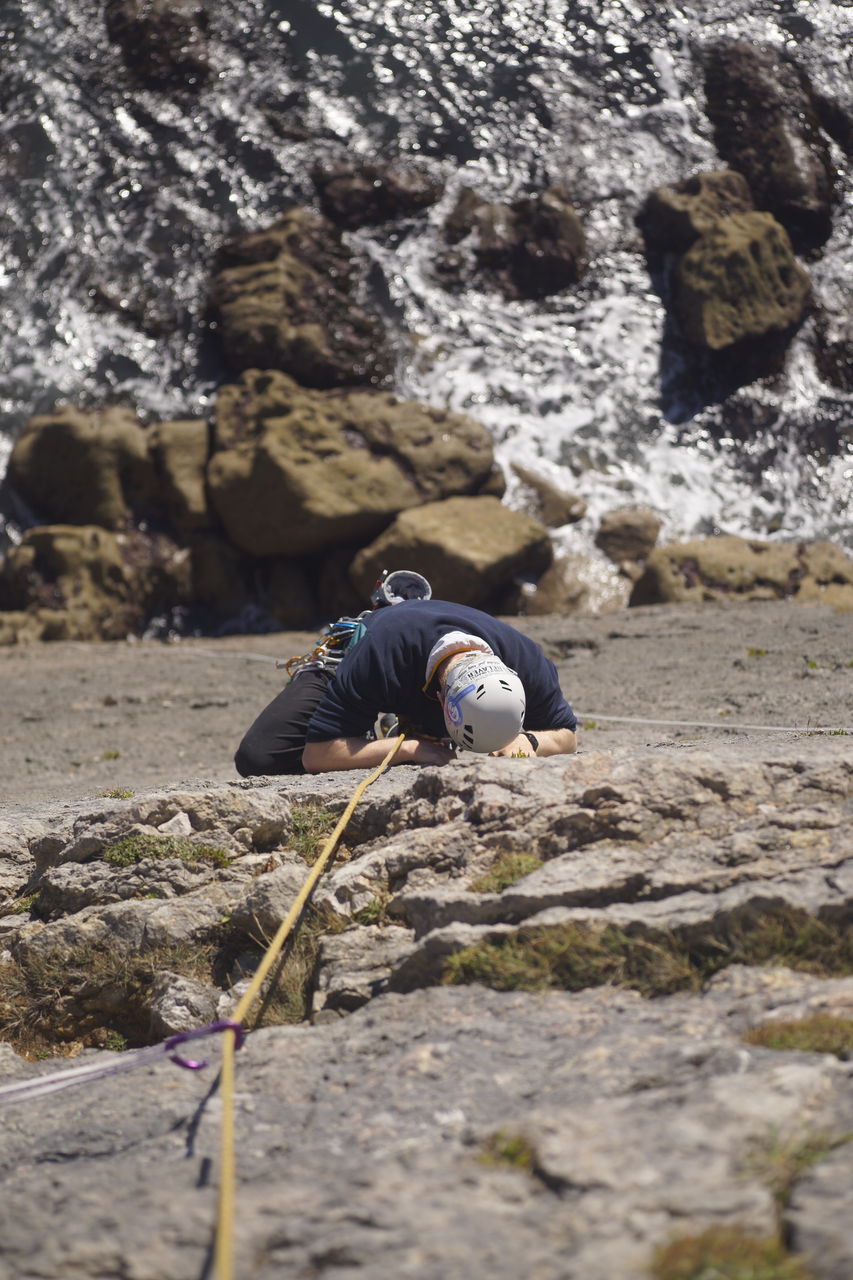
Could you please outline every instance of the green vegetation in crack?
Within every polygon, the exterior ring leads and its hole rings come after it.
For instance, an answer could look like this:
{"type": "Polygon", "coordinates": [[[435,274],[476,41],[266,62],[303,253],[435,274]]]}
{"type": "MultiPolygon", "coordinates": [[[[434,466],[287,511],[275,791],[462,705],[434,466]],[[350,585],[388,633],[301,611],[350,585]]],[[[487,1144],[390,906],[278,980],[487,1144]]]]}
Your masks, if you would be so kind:
{"type": "Polygon", "coordinates": [[[782,1211],[787,1207],[796,1184],[810,1168],[818,1164],[839,1147],[846,1145],[853,1137],[853,1132],[834,1137],[821,1133],[784,1137],[773,1130],[763,1139],[753,1143],[746,1161],[744,1171],[747,1175],[760,1181],[771,1190],[778,1209],[782,1211]]]}
{"type": "Polygon", "coordinates": [[[826,1014],[818,1014],[793,1021],[771,1021],[750,1029],[742,1037],[747,1043],[781,1051],[797,1051],[832,1054],[841,1059],[853,1057],[853,1019],[826,1014]]]}
{"type": "Polygon", "coordinates": [[[495,860],[489,870],[468,885],[469,892],[479,893],[501,893],[508,887],[516,883],[542,866],[542,859],[532,854],[504,852],[495,860]]]}
{"type": "Polygon", "coordinates": [[[853,935],[840,925],[823,922],[798,909],[776,904],[759,912],[748,908],[680,932],[634,928],[629,932],[616,927],[572,922],[554,926],[524,927],[494,940],[476,943],[447,958],[441,980],[447,984],[477,983],[499,990],[581,989],[609,983],[634,988],[650,998],[685,990],[699,990],[717,972],[730,965],[782,965],[826,977],[853,973],[853,935]]]}
{"type": "MultiPolygon", "coordinates": [[[[292,1025],[305,1021],[310,1015],[317,960],[323,936],[345,930],[349,923],[325,907],[315,907],[310,903],[306,908],[297,927],[290,935],[252,1016],[248,1023],[253,1029],[263,1026],[292,1025]]],[[[257,959],[259,963],[269,939],[253,939],[258,945],[257,959]]]]}
{"type": "Polygon", "coordinates": [[[127,867],[148,859],[178,859],[191,865],[211,864],[219,868],[229,866],[231,859],[226,851],[218,847],[195,842],[185,836],[168,836],[143,833],[136,833],[121,838],[106,848],[101,856],[104,862],[115,867],[127,867]]]}
{"type": "Polygon", "coordinates": [[[479,1157],[480,1162],[492,1166],[502,1166],[528,1173],[532,1171],[535,1165],[535,1151],[533,1146],[524,1135],[501,1129],[487,1138],[483,1144],[479,1157]]]}
{"type": "Polygon", "coordinates": [[[293,809],[291,817],[291,831],[287,842],[309,866],[315,862],[321,853],[325,843],[337,824],[339,815],[319,804],[304,804],[293,809]]]}
{"type": "Polygon", "coordinates": [[[742,1228],[734,1227],[713,1227],[698,1235],[678,1237],[655,1251],[649,1273],[653,1280],[814,1280],[814,1273],[803,1259],[791,1254],[775,1236],[760,1238],[747,1234],[742,1228]]]}

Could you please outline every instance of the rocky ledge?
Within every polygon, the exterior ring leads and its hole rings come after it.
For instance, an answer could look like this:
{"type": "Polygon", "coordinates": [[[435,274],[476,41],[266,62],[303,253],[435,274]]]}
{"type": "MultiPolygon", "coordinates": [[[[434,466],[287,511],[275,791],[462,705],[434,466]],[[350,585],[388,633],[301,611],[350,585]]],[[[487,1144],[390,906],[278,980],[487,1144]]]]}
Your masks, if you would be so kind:
{"type": "MultiPolygon", "coordinates": [[[[785,740],[629,748],[540,761],[471,760],[443,769],[398,768],[376,781],[359,805],[237,1064],[237,1274],[406,1276],[675,1277],[675,1258],[758,1258],[750,1274],[846,1280],[853,1268],[853,1106],[850,1089],[853,764],[846,737],[803,735],[785,740]]],[[[307,865],[361,775],[222,784],[73,803],[46,815],[10,815],[0,836],[7,909],[0,923],[4,1081],[56,1071],[57,1063],[25,1062],[58,1047],[87,1060],[228,1014],[307,872],[307,865]]],[[[163,1063],[4,1110],[2,1276],[138,1274],[194,1278],[203,1272],[215,1221],[219,1111],[214,1066],[200,1079],[163,1063]]]]}

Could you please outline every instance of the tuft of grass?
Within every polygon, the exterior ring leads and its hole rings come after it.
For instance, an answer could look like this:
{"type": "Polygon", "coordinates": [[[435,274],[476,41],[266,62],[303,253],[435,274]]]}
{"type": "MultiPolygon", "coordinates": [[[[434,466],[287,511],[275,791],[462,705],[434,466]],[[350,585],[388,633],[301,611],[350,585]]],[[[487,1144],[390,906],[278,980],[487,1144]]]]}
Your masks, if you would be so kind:
{"type": "Polygon", "coordinates": [[[217,947],[212,943],[157,947],[141,955],[116,945],[106,946],[89,943],[72,950],[63,948],[31,954],[0,967],[0,1040],[8,1040],[24,1057],[37,1058],[62,1054],[62,1046],[74,1042],[87,1046],[134,1047],[151,1043],[149,993],[156,974],[164,969],[211,982],[217,947]]]}
{"type": "Polygon", "coordinates": [[[380,890],[373,900],[351,917],[354,922],[361,925],[373,925],[383,923],[387,916],[387,909],[391,894],[386,890],[380,890]]]}
{"type": "Polygon", "coordinates": [[[833,1054],[842,1060],[853,1055],[853,1019],[824,1014],[817,1014],[812,1016],[793,1021],[771,1021],[750,1029],[742,1037],[747,1043],[781,1051],[800,1051],[833,1054]]]}
{"type": "Polygon", "coordinates": [[[134,794],[132,790],[121,788],[113,788],[100,793],[100,798],[125,799],[131,798],[134,794]]]}
{"type": "Polygon", "coordinates": [[[585,731],[591,731],[596,729],[599,727],[594,719],[585,719],[580,723],[580,728],[585,731]]]}
{"type": "Polygon", "coordinates": [[[630,987],[650,998],[683,990],[699,990],[717,972],[732,964],[783,965],[823,976],[835,976],[853,972],[853,936],[850,931],[824,923],[802,911],[785,906],[759,913],[747,911],[713,923],[707,930],[690,929],[682,933],[642,931],[628,933],[616,927],[578,923],[524,928],[495,940],[476,943],[447,958],[442,975],[444,984],[478,983],[500,990],[583,989],[593,985],[614,984],[630,987]]]}
{"type": "Polygon", "coordinates": [[[776,1237],[759,1238],[748,1234],[741,1228],[735,1227],[713,1227],[698,1235],[677,1238],[655,1251],[650,1271],[653,1280],[814,1280],[814,1273],[803,1259],[792,1255],[776,1237]]]}
{"type": "Polygon", "coordinates": [[[325,934],[344,931],[349,923],[327,909],[309,904],[296,931],[290,935],[252,1023],[253,1028],[278,1025],[293,1025],[304,1021],[309,1017],[313,982],[321,940],[325,934]]]}
{"type": "Polygon", "coordinates": [[[102,860],[112,866],[127,867],[149,858],[175,858],[192,865],[199,865],[207,861],[217,867],[227,867],[231,859],[224,849],[204,844],[198,844],[183,836],[168,836],[139,833],[123,837],[107,848],[102,855],[102,860]]]}
{"type": "Polygon", "coordinates": [[[758,658],[766,656],[768,651],[764,648],[756,647],[747,647],[747,656],[750,658],[758,658]]]}
{"type": "Polygon", "coordinates": [[[480,1162],[492,1166],[506,1166],[525,1173],[531,1173],[535,1166],[535,1150],[527,1138],[523,1135],[501,1129],[487,1138],[478,1157],[480,1162]]]}
{"type": "Polygon", "coordinates": [[[9,914],[24,914],[30,912],[39,896],[38,891],[21,896],[16,899],[9,909],[9,914]]]}
{"type": "Polygon", "coordinates": [[[745,1173],[761,1181],[770,1189],[779,1210],[784,1210],[788,1205],[794,1186],[810,1168],[819,1163],[833,1151],[853,1139],[853,1132],[834,1137],[822,1133],[784,1138],[774,1131],[761,1141],[754,1143],[745,1163],[745,1173]]]}
{"type": "Polygon", "coordinates": [[[106,749],[101,752],[99,759],[102,761],[111,761],[120,758],[120,751],[113,749],[106,749]]]}
{"type": "Polygon", "coordinates": [[[339,815],[319,804],[305,804],[292,809],[292,827],[288,843],[303,859],[310,866],[317,860],[328,837],[336,826],[339,815]]]}
{"type": "Polygon", "coordinates": [[[493,863],[488,871],[468,885],[469,892],[482,893],[501,893],[505,889],[539,868],[542,864],[542,859],[533,854],[503,852],[493,863]]]}

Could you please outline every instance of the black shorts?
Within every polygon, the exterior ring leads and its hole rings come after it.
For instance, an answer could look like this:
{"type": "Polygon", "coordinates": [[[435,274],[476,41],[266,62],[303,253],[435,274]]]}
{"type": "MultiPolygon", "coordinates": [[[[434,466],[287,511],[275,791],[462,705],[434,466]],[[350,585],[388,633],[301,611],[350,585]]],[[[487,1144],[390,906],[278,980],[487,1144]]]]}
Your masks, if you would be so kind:
{"type": "Polygon", "coordinates": [[[264,775],[293,774],[305,773],[301,758],[305,744],[308,725],[316,707],[323,697],[333,676],[332,672],[317,669],[300,672],[260,714],[246,733],[235,755],[236,770],[244,777],[264,775]]]}

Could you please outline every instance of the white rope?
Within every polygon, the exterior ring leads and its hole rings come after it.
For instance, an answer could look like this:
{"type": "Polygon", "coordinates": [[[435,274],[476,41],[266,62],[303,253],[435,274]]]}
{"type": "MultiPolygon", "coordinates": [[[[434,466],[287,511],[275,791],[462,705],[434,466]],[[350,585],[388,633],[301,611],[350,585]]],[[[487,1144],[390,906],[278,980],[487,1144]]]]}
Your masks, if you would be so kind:
{"type": "MultiPolygon", "coordinates": [[[[797,726],[761,725],[730,722],[723,723],[714,721],[649,719],[644,717],[624,717],[575,711],[579,720],[598,720],[610,723],[638,724],[647,726],[686,727],[767,732],[827,734],[853,734],[853,726],[797,726]]],[[[265,655],[256,654],[246,651],[224,650],[211,650],[195,646],[183,648],[177,643],[172,651],[189,655],[197,654],[218,657],[226,656],[243,657],[250,660],[276,664],[280,659],[265,655]]]]}
{"type": "Polygon", "coordinates": [[[576,712],[579,720],[600,721],[623,723],[631,723],[654,726],[701,727],[705,728],[749,730],[753,731],[772,732],[843,734],[853,734],[853,729],[849,726],[839,726],[835,727],[758,725],[732,722],[708,722],[696,720],[656,720],[643,717],[622,717],[576,712]]]}

